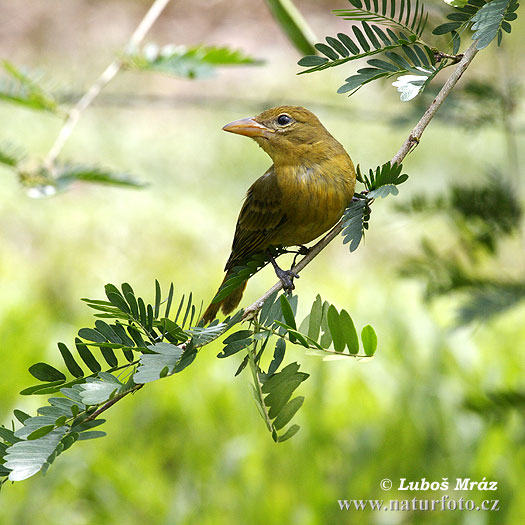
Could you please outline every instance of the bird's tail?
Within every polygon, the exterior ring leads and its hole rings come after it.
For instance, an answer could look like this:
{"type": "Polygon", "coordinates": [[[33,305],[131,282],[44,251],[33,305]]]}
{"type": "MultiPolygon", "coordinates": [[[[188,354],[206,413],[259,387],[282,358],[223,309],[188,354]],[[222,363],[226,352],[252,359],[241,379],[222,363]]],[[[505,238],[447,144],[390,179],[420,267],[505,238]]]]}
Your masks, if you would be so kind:
{"type": "MultiPolygon", "coordinates": [[[[206,324],[214,320],[217,316],[219,309],[226,315],[232,312],[239,304],[241,300],[248,281],[246,281],[234,290],[226,297],[222,300],[215,303],[211,303],[206,310],[201,320],[206,324]]],[[[222,286],[226,280],[231,276],[227,273],[221,285],[222,286]]]]}

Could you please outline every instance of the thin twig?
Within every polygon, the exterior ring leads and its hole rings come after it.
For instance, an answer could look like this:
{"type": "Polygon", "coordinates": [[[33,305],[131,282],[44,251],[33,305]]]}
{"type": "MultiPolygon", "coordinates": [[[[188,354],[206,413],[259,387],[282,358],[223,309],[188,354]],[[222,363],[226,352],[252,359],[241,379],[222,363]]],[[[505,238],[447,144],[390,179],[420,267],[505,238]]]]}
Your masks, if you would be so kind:
{"type": "MultiPolygon", "coordinates": [[[[470,64],[477,52],[475,41],[466,51],[452,74],[445,83],[438,94],[414,128],[407,139],[390,162],[395,163],[400,164],[407,155],[419,142],[422,135],[427,126],[434,116],[439,108],[470,64]]],[[[314,245],[306,256],[296,265],[292,269],[293,272],[298,273],[308,265],[333,239],[339,235],[343,228],[342,221],[339,221],[318,243],[314,245]]],[[[251,305],[244,310],[243,319],[251,317],[260,309],[271,294],[278,290],[282,289],[282,283],[278,282],[251,305]]]]}
{"type": "Polygon", "coordinates": [[[124,397],[129,394],[135,392],[144,386],[144,384],[136,384],[134,387],[116,396],[112,399],[107,402],[85,419],[84,422],[96,419],[99,415],[110,408],[124,397]]]}
{"type": "Polygon", "coordinates": [[[418,142],[427,126],[441,105],[465,71],[479,50],[476,48],[477,42],[474,42],[467,50],[464,54],[462,59],[452,74],[445,83],[440,91],[413,130],[398,152],[392,159],[391,163],[401,163],[402,161],[414,146],[418,142]]]}
{"type": "MultiPolygon", "coordinates": [[[[99,77],[96,81],[80,99],[70,111],[54,143],[44,161],[44,166],[51,172],[53,172],[54,164],[57,158],[78,122],[83,111],[85,111],[108,83],[112,80],[122,67],[124,63],[123,59],[119,57],[114,60],[99,77]]],[[[125,53],[131,53],[141,41],[165,8],[170,0],[155,0],[146,14],[133,33],[125,47],[125,53]]]]}

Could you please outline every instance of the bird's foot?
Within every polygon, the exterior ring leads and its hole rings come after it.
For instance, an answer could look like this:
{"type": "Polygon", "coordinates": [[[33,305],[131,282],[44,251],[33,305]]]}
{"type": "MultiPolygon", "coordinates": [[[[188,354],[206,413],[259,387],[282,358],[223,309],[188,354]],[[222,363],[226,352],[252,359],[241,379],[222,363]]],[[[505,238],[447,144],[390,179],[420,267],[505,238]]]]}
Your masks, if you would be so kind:
{"type": "Polygon", "coordinates": [[[303,245],[299,245],[298,248],[298,255],[307,255],[310,251],[311,248],[308,247],[303,245]]]}
{"type": "Polygon", "coordinates": [[[295,288],[293,281],[294,278],[298,278],[300,277],[297,273],[290,270],[283,270],[277,266],[275,268],[275,272],[277,276],[281,282],[284,290],[287,292],[291,293],[295,288]]]}
{"type": "Polygon", "coordinates": [[[284,270],[279,267],[275,259],[269,250],[267,250],[267,254],[277,276],[281,282],[284,290],[291,293],[291,292],[295,287],[293,283],[293,278],[299,278],[299,275],[291,270],[284,270]]]}

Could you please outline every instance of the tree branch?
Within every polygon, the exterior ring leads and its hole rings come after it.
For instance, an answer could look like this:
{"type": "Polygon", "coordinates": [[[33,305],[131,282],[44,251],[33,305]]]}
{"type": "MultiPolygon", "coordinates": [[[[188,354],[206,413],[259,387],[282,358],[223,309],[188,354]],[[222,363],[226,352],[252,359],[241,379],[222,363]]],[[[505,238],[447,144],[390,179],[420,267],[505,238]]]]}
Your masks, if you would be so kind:
{"type": "MultiPolygon", "coordinates": [[[[438,94],[414,128],[399,150],[391,160],[392,165],[395,163],[400,164],[412,149],[419,144],[421,136],[443,102],[445,100],[470,64],[478,51],[476,47],[477,42],[474,42],[466,51],[452,74],[447,80],[438,94]]],[[[342,221],[339,221],[320,241],[311,248],[307,255],[296,264],[292,269],[293,272],[298,273],[308,265],[333,239],[339,235],[342,230],[342,221]]],[[[281,282],[278,282],[251,305],[244,310],[243,319],[251,317],[260,309],[271,294],[283,288],[281,282]]]]}
{"type": "MultiPolygon", "coordinates": [[[[79,120],[81,115],[92,103],[102,90],[115,76],[120,70],[124,63],[123,58],[116,58],[106,69],[69,112],[65,121],[54,143],[44,161],[44,165],[49,171],[53,172],[56,159],[73,131],[79,120]]],[[[135,49],[138,44],[142,41],[146,34],[160,15],[170,0],[155,0],[150,8],[133,33],[125,48],[125,53],[129,53],[135,49]]]]}

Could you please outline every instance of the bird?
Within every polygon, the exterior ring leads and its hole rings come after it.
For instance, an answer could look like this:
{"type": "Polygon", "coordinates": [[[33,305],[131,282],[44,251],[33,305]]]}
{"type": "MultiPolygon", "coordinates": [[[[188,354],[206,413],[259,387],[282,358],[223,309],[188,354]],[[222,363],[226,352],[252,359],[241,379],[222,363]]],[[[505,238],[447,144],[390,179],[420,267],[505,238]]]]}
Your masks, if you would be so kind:
{"type": "MultiPolygon", "coordinates": [[[[230,255],[225,266],[226,275],[221,285],[230,277],[233,269],[254,254],[266,252],[286,290],[293,288],[293,277],[299,277],[290,270],[284,271],[278,267],[269,250],[273,247],[303,246],[320,236],[336,224],[353,198],[356,180],[356,173],[352,160],[343,147],[327,130],[312,112],[301,106],[281,106],[268,109],[254,117],[237,120],[225,125],[222,130],[252,138],[270,157],[273,163],[267,171],[250,186],[239,214],[230,255]]],[[[247,282],[245,282],[223,299],[210,304],[200,320],[205,324],[215,320],[220,308],[225,315],[232,312],[241,301],[247,282]]]]}

